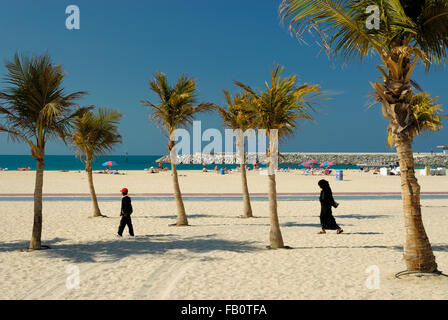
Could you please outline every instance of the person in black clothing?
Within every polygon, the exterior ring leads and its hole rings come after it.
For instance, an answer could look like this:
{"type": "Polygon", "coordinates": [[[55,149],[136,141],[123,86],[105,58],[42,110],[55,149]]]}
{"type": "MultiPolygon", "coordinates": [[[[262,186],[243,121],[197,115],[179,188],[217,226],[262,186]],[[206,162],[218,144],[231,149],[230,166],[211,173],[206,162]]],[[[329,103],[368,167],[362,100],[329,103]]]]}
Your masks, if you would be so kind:
{"type": "Polygon", "coordinates": [[[118,236],[122,236],[125,226],[127,225],[129,230],[129,234],[134,237],[134,233],[132,224],[131,217],[130,217],[133,211],[133,210],[131,202],[131,198],[127,195],[128,193],[128,188],[124,188],[120,191],[123,195],[122,202],[120,216],[122,217],[120,223],[118,230],[118,236]]]}
{"type": "Polygon", "coordinates": [[[322,189],[320,194],[320,198],[319,198],[321,206],[320,220],[322,229],[318,234],[325,234],[327,229],[330,230],[337,230],[337,235],[343,232],[342,228],[339,227],[336,222],[334,216],[333,218],[331,207],[335,207],[336,208],[339,204],[335,202],[332,193],[332,191],[329,185],[328,181],[323,179],[318,182],[319,187],[322,189]]]}

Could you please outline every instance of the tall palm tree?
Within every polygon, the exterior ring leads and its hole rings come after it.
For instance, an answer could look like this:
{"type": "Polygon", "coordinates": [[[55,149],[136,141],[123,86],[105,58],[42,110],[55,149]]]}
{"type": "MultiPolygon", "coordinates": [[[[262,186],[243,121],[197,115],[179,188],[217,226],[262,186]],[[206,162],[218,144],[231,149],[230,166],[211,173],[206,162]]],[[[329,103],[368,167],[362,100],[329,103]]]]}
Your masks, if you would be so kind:
{"type": "Polygon", "coordinates": [[[253,217],[248,188],[247,181],[245,150],[244,137],[243,133],[248,129],[252,128],[253,123],[256,116],[255,110],[251,105],[250,97],[246,94],[237,94],[232,98],[228,90],[224,90],[224,94],[226,99],[226,107],[218,107],[218,112],[221,116],[225,125],[237,131],[237,145],[239,150],[240,156],[241,173],[244,209],[243,210],[243,217],[246,218],[253,217]]]}
{"type": "Polygon", "coordinates": [[[29,249],[41,249],[42,213],[42,198],[45,148],[48,141],[57,138],[65,140],[71,128],[73,118],[86,112],[88,108],[79,108],[72,110],[76,100],[82,97],[87,92],[77,92],[69,94],[64,93],[62,82],[65,76],[61,65],[54,65],[49,55],[45,54],[41,56],[28,57],[15,54],[13,61],[6,63],[7,74],[6,81],[9,85],[5,90],[0,92],[0,116],[3,121],[0,125],[0,132],[6,132],[13,141],[25,142],[30,146],[32,155],[36,160],[37,164],[34,197],[34,221],[29,249]]]}
{"type": "Polygon", "coordinates": [[[70,139],[76,150],[78,156],[85,156],[85,168],[88,175],[88,182],[94,210],[93,217],[99,217],[103,216],[100,211],[96,194],[93,181],[92,166],[92,162],[96,156],[104,154],[111,151],[116,144],[121,143],[121,136],[118,131],[118,125],[119,121],[122,117],[121,113],[115,110],[106,108],[99,108],[98,115],[90,111],[80,116],[74,117],[74,128],[73,133],[70,139]]]}
{"type": "MultiPolygon", "coordinates": [[[[197,94],[196,83],[194,79],[190,78],[185,74],[180,76],[174,86],[169,85],[165,74],[157,72],[149,83],[149,89],[157,94],[159,99],[159,105],[148,101],[141,101],[141,103],[150,107],[150,120],[162,126],[166,131],[166,135],[168,139],[168,151],[172,156],[175,145],[174,139],[176,129],[192,124],[195,114],[212,110],[216,107],[210,103],[202,103],[196,106],[197,100],[197,94]]],[[[176,163],[171,159],[171,166],[174,190],[174,194],[177,206],[177,215],[176,226],[187,226],[188,222],[182,198],[178,180],[177,167],[176,163]]]]}
{"type": "MultiPolygon", "coordinates": [[[[284,0],[280,6],[280,15],[289,22],[290,29],[295,31],[299,37],[307,29],[319,36],[328,53],[348,59],[358,56],[362,61],[372,54],[377,54],[381,62],[377,69],[382,73],[383,82],[371,83],[378,100],[382,104],[382,115],[390,121],[388,129],[397,151],[401,170],[401,179],[403,206],[406,234],[406,240],[404,248],[404,257],[408,272],[437,272],[437,266],[433,252],[422,222],[420,199],[420,187],[415,176],[412,143],[414,137],[423,127],[415,116],[416,102],[412,86],[420,88],[412,79],[414,69],[421,60],[428,70],[446,63],[448,43],[448,2],[444,0],[363,0],[359,1],[349,0],[308,0],[304,1],[284,0]],[[376,5],[380,13],[380,28],[370,30],[366,24],[370,14],[365,11],[369,5],[376,5]]],[[[434,111],[430,122],[438,123],[441,117],[434,111]]]]}
{"type": "Polygon", "coordinates": [[[266,82],[266,90],[257,92],[250,87],[235,80],[235,84],[241,87],[253,100],[256,116],[254,126],[258,129],[266,130],[266,134],[269,142],[269,148],[265,151],[269,160],[268,167],[274,170],[268,170],[269,188],[270,228],[270,248],[285,248],[280,228],[277,209],[275,169],[277,169],[275,160],[278,156],[277,144],[293,134],[297,126],[297,120],[302,119],[310,121],[314,119],[311,114],[314,111],[313,104],[322,99],[320,96],[322,94],[319,85],[304,84],[300,85],[296,85],[296,75],[285,78],[281,78],[283,68],[278,65],[272,68],[270,83],[266,82]],[[275,168],[271,167],[275,164],[275,168]]]}

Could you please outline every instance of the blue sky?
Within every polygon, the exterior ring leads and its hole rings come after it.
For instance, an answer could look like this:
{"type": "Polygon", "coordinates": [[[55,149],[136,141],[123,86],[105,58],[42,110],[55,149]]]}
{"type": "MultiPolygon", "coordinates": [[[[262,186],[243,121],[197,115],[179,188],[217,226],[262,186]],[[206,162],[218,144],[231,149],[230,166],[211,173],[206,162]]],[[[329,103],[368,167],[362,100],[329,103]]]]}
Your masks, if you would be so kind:
{"type": "MultiPolygon", "coordinates": [[[[394,151],[386,147],[386,135],[387,121],[382,117],[379,105],[367,109],[368,94],[372,89],[368,81],[375,81],[379,75],[375,68],[377,60],[374,56],[364,64],[354,60],[343,67],[340,62],[331,62],[312,40],[307,45],[300,43],[281,25],[277,10],[280,0],[179,0],[115,1],[111,0],[70,1],[54,0],[28,1],[20,0],[10,1],[0,0],[0,78],[5,76],[4,62],[11,59],[16,51],[29,54],[39,54],[48,51],[56,63],[62,64],[67,74],[64,84],[68,92],[87,90],[90,94],[80,101],[81,105],[107,106],[120,110],[124,115],[120,127],[124,143],[116,148],[113,154],[165,154],[166,141],[160,129],[149,122],[147,109],[138,102],[142,100],[157,101],[156,96],[148,90],[148,80],[157,71],[165,72],[172,83],[183,72],[197,79],[200,99],[218,104],[224,104],[222,90],[238,91],[232,80],[238,80],[257,88],[262,88],[272,66],[278,62],[285,67],[285,74],[297,74],[301,82],[319,83],[333,98],[321,106],[315,123],[299,123],[300,128],[294,136],[280,146],[282,152],[375,152],[394,151]],[[69,30],[64,26],[67,15],[64,11],[68,5],[77,5],[80,9],[80,30],[69,30]]],[[[413,77],[423,88],[434,96],[439,96],[439,101],[448,111],[448,83],[446,70],[428,73],[420,66],[413,77]]],[[[448,131],[444,129],[438,133],[418,137],[414,144],[414,152],[437,151],[436,146],[448,144],[448,131]]],[[[8,143],[4,134],[0,134],[0,154],[29,154],[27,145],[8,143]]],[[[215,114],[198,116],[203,128],[222,128],[222,120],[215,114]]],[[[71,154],[72,150],[55,141],[48,146],[46,154],[71,154]]],[[[0,89],[6,85],[0,81],[0,89]]]]}

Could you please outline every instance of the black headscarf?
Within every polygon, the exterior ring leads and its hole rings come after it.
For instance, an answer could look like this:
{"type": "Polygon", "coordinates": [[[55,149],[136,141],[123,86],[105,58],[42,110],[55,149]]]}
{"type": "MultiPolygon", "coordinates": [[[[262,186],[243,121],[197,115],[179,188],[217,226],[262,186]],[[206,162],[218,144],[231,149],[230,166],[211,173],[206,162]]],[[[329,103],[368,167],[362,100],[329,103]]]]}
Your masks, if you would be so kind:
{"type": "Polygon", "coordinates": [[[328,191],[328,192],[332,193],[332,190],[331,189],[328,181],[324,179],[321,179],[318,183],[319,187],[321,187],[324,191],[328,191]]]}
{"type": "Polygon", "coordinates": [[[323,179],[319,181],[318,184],[322,189],[320,197],[320,200],[327,204],[331,206],[334,204],[334,200],[330,186],[328,181],[324,179],[323,179]]]}

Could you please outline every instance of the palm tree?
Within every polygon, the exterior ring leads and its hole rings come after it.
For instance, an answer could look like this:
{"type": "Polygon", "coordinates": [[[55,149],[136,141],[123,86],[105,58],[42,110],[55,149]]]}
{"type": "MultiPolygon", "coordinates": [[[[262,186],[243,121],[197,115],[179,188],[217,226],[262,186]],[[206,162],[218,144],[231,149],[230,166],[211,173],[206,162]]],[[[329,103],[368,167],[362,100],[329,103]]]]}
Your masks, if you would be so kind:
{"type": "Polygon", "coordinates": [[[92,163],[96,156],[104,154],[111,151],[116,144],[121,143],[121,136],[118,132],[118,124],[123,115],[120,112],[106,108],[99,108],[98,113],[88,112],[80,116],[74,117],[74,130],[70,140],[75,147],[77,156],[85,155],[85,167],[88,174],[88,181],[94,210],[93,217],[102,217],[99,207],[93,182],[92,163]]]}
{"type": "MultiPolygon", "coordinates": [[[[213,110],[215,106],[210,103],[202,103],[196,106],[197,100],[197,94],[196,83],[194,79],[190,78],[185,74],[180,76],[174,86],[169,85],[165,74],[157,72],[149,83],[149,89],[156,93],[159,97],[160,103],[157,105],[147,101],[140,102],[150,107],[150,120],[162,126],[166,131],[166,135],[168,139],[168,151],[172,156],[175,145],[174,141],[176,128],[180,128],[192,123],[195,114],[213,110]]],[[[188,222],[182,198],[178,180],[176,161],[171,156],[171,166],[175,198],[177,207],[177,217],[176,226],[187,226],[188,222]]]]}
{"type": "Polygon", "coordinates": [[[253,103],[257,117],[254,122],[254,126],[258,129],[265,130],[269,143],[269,149],[265,150],[268,158],[269,197],[270,217],[270,248],[285,248],[280,228],[277,209],[275,172],[278,154],[277,144],[293,134],[297,126],[297,119],[314,120],[311,114],[314,110],[312,105],[323,98],[318,97],[322,94],[319,85],[304,84],[300,85],[296,85],[296,76],[291,76],[286,78],[282,78],[283,67],[277,66],[272,68],[270,85],[267,81],[265,91],[256,92],[249,86],[235,80],[235,84],[243,88],[248,95],[253,99],[253,103]]]}
{"type": "Polygon", "coordinates": [[[45,148],[48,141],[57,138],[65,140],[71,127],[73,118],[86,112],[88,108],[79,108],[72,110],[75,100],[80,98],[87,92],[77,92],[69,94],[64,93],[62,82],[65,76],[61,65],[54,65],[47,53],[41,56],[28,57],[15,54],[13,62],[6,62],[7,75],[5,80],[10,86],[0,93],[0,115],[4,119],[0,127],[0,132],[6,132],[13,141],[25,142],[30,146],[32,155],[36,160],[37,164],[34,197],[34,219],[32,235],[29,247],[31,249],[41,249],[42,213],[42,198],[45,148]]]}
{"type": "MultiPolygon", "coordinates": [[[[348,59],[358,56],[362,61],[372,53],[379,56],[381,64],[378,68],[382,75],[384,81],[371,83],[378,101],[382,104],[382,115],[390,121],[388,130],[396,148],[400,165],[403,206],[406,234],[406,240],[404,248],[404,257],[408,272],[437,272],[437,266],[433,252],[422,222],[420,200],[420,187],[415,176],[412,143],[414,137],[424,128],[415,116],[416,102],[412,86],[420,90],[419,86],[411,79],[416,64],[421,60],[428,70],[441,65],[446,61],[448,42],[448,2],[444,0],[363,0],[359,1],[325,0],[310,0],[304,1],[284,0],[280,6],[280,13],[284,20],[288,20],[290,28],[300,37],[305,30],[316,31],[328,53],[348,59]],[[380,28],[371,30],[366,26],[370,13],[366,13],[366,8],[370,5],[376,5],[380,13],[380,28]]],[[[433,117],[430,122],[438,123],[440,119],[437,112],[432,112],[433,117]]]]}
{"type": "Polygon", "coordinates": [[[222,117],[225,125],[237,131],[237,145],[239,149],[242,181],[243,199],[244,206],[243,217],[248,218],[253,217],[247,182],[246,169],[246,161],[244,153],[245,148],[244,145],[244,137],[243,133],[248,129],[252,128],[253,122],[256,115],[254,109],[251,105],[250,97],[246,94],[236,94],[232,99],[228,90],[224,90],[224,94],[226,99],[226,107],[218,107],[218,112],[222,117]]]}

